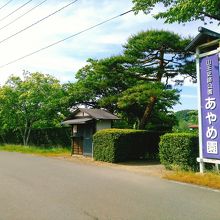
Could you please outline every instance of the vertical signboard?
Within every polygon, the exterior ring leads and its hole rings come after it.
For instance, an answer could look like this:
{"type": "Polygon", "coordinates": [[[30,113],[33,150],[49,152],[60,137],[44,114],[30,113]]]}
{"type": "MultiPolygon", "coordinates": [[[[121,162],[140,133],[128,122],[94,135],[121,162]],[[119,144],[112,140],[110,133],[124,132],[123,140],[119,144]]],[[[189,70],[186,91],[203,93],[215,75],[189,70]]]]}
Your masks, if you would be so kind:
{"type": "Polygon", "coordinates": [[[200,58],[200,77],[201,111],[202,135],[202,146],[203,158],[207,158],[220,159],[220,88],[219,65],[219,55],[217,54],[212,55],[200,58]]]}

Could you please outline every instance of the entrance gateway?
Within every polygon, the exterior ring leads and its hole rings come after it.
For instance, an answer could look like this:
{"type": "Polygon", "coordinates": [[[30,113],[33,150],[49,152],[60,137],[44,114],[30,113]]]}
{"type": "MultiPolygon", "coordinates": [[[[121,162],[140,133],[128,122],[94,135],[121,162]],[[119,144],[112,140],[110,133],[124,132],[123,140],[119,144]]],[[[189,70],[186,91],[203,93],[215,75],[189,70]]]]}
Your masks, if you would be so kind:
{"type": "Polygon", "coordinates": [[[220,162],[220,68],[219,64],[220,60],[220,34],[204,28],[200,27],[199,29],[199,33],[192,42],[188,45],[186,49],[192,51],[196,51],[196,64],[198,85],[199,109],[199,152],[200,150],[199,157],[197,160],[200,164],[200,172],[203,173],[204,171],[204,163],[214,163],[218,169],[220,162]]]}

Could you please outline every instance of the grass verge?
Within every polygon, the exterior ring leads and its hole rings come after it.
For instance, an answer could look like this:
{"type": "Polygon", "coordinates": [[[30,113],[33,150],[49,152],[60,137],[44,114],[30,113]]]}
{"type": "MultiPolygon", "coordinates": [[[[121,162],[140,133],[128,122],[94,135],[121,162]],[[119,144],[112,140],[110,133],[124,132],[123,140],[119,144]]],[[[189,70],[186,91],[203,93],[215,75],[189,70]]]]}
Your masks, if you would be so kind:
{"type": "Polygon", "coordinates": [[[69,156],[71,151],[65,148],[61,148],[55,147],[45,148],[33,146],[29,146],[15,145],[0,145],[0,151],[16,152],[28,154],[32,154],[46,156],[69,156]]]}
{"type": "Polygon", "coordinates": [[[182,182],[199,185],[216,189],[220,189],[220,177],[219,173],[212,172],[208,172],[203,174],[199,173],[188,172],[180,171],[175,171],[173,172],[167,172],[164,176],[165,179],[177,181],[182,182]]]}

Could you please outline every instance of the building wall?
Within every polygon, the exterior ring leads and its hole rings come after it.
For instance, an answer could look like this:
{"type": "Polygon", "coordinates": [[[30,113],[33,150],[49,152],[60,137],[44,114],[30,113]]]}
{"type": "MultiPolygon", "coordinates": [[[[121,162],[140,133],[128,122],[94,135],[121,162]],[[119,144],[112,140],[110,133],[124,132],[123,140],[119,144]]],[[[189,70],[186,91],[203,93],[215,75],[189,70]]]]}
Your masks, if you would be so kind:
{"type": "Polygon", "coordinates": [[[111,128],[111,120],[98,120],[96,123],[96,131],[100,130],[105,129],[111,128]]]}
{"type": "Polygon", "coordinates": [[[75,154],[82,154],[86,156],[92,156],[92,137],[95,131],[111,128],[111,120],[97,120],[96,123],[81,124],[76,126],[72,125],[72,132],[74,129],[75,133],[72,133],[73,137],[73,146],[72,146],[74,155],[75,154]]]}

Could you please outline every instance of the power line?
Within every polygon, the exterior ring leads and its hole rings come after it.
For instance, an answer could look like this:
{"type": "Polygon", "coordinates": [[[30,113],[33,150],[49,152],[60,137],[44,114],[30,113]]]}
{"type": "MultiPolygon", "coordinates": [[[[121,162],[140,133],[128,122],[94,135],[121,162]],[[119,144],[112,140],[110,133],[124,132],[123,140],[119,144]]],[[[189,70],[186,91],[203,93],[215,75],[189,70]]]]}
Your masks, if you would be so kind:
{"type": "Polygon", "coordinates": [[[4,5],[0,7],[0,10],[4,8],[6,6],[11,2],[14,0],[9,0],[9,1],[4,4],[4,5]]]}
{"type": "Polygon", "coordinates": [[[11,61],[5,64],[0,66],[0,68],[2,68],[9,65],[19,61],[35,54],[47,49],[60,43],[70,39],[77,36],[90,30],[102,25],[115,19],[123,16],[133,11],[133,9],[130,10],[125,12],[111,18],[103,21],[97,24],[83,30],[67,37],[58,41],[55,42],[51,44],[39,49],[35,51],[25,55],[21,57],[11,61]]]}
{"type": "Polygon", "coordinates": [[[20,19],[35,9],[40,6],[48,0],[45,0],[41,2],[32,8],[30,9],[26,12],[18,17],[7,24],[1,27],[0,26],[0,31],[5,28],[14,23],[18,20],[20,19]]]}
{"type": "Polygon", "coordinates": [[[32,1],[33,0],[30,0],[28,1],[13,11],[4,17],[0,19],[0,21],[6,20],[5,19],[19,10],[32,1]]]}
{"type": "Polygon", "coordinates": [[[25,31],[41,22],[47,19],[52,16],[68,7],[73,4],[77,2],[79,0],[74,0],[76,1],[73,1],[59,9],[50,14],[43,18],[30,25],[19,31],[11,35],[0,41],[0,44],[19,34],[25,31]]]}

